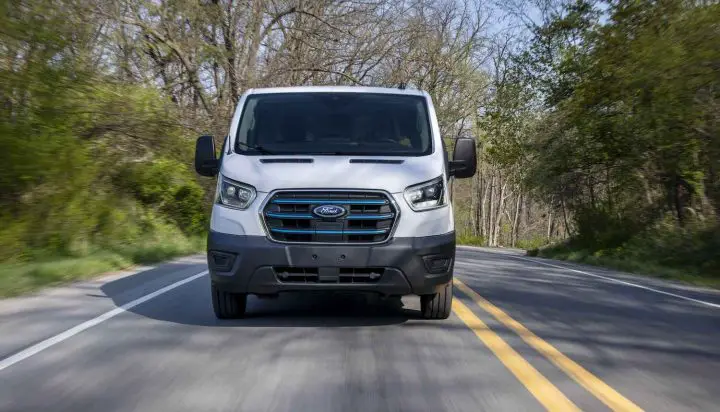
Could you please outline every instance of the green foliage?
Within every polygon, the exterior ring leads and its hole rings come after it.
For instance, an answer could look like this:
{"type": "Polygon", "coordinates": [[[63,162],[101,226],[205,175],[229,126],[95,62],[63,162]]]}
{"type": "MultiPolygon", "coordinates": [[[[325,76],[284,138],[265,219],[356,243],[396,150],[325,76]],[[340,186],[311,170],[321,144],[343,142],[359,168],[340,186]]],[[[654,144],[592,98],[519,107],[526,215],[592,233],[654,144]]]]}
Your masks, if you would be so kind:
{"type": "Polygon", "coordinates": [[[180,255],[185,255],[202,251],[205,247],[205,237],[186,237],[170,226],[169,230],[161,231],[157,231],[152,235],[142,239],[142,243],[116,246],[112,249],[114,252],[126,257],[136,263],[149,263],[161,261],[180,255]]]}
{"type": "Polygon", "coordinates": [[[37,257],[36,261],[25,263],[6,263],[0,264],[0,297],[13,296],[47,286],[90,277],[105,272],[126,268],[138,263],[143,264],[161,261],[177,256],[199,252],[205,248],[205,237],[187,238],[176,232],[172,236],[147,238],[139,239],[137,243],[117,246],[112,250],[97,250],[80,257],[55,257],[51,258],[47,256],[37,257]]]}
{"type": "Polygon", "coordinates": [[[208,223],[206,206],[205,193],[202,187],[191,177],[191,173],[186,165],[177,161],[169,159],[159,159],[155,161],[131,165],[121,171],[116,177],[116,184],[131,193],[145,206],[161,211],[187,234],[197,234],[203,232],[208,223]]]}
{"type": "Polygon", "coordinates": [[[520,249],[531,250],[536,250],[541,247],[546,245],[548,243],[546,238],[542,237],[536,237],[538,236],[526,239],[519,239],[516,246],[520,249]]]}
{"type": "Polygon", "coordinates": [[[636,273],[682,280],[694,283],[720,286],[720,257],[717,252],[720,247],[720,234],[717,230],[705,228],[701,222],[693,222],[684,227],[678,227],[669,217],[659,223],[638,233],[621,243],[611,246],[602,247],[596,244],[590,246],[581,244],[575,239],[564,243],[533,251],[534,255],[599,265],[636,273]]]}
{"type": "Polygon", "coordinates": [[[185,233],[196,234],[204,232],[209,223],[204,190],[197,184],[192,183],[181,186],[174,192],[174,200],[168,208],[168,214],[185,233]]]}
{"type": "Polygon", "coordinates": [[[100,273],[131,266],[131,261],[121,255],[106,252],[78,258],[66,258],[42,262],[19,264],[0,264],[0,297],[12,296],[44,286],[87,277],[100,273]]]}
{"type": "Polygon", "coordinates": [[[588,262],[598,260],[628,267],[638,262],[677,269],[683,267],[716,274],[717,262],[711,251],[717,248],[718,217],[720,210],[720,180],[717,172],[720,160],[720,78],[717,74],[720,61],[720,31],[720,5],[714,3],[670,1],[622,1],[607,3],[604,21],[594,1],[578,0],[537,30],[532,46],[515,60],[524,71],[527,84],[543,104],[543,114],[532,127],[535,138],[527,150],[529,154],[525,183],[547,201],[565,206],[574,225],[574,236],[566,245],[547,249],[539,253],[588,262]]]}
{"type": "MultiPolygon", "coordinates": [[[[101,269],[95,262],[110,251],[131,262],[146,260],[129,251],[137,242],[158,239],[148,259],[191,250],[189,236],[202,235],[207,223],[205,193],[190,168],[193,144],[186,129],[180,126],[181,113],[157,88],[125,81],[110,70],[103,70],[96,45],[98,33],[96,25],[76,18],[85,12],[83,4],[70,1],[53,2],[35,0],[24,2],[4,2],[0,7],[2,62],[0,71],[0,161],[0,261],[28,267],[24,262],[37,261],[49,256],[69,258],[66,265],[82,265],[68,271],[80,275],[101,269]],[[160,239],[170,242],[168,246],[160,246],[160,239]]],[[[20,276],[26,279],[36,278],[41,283],[55,278],[43,265],[20,276]]],[[[110,266],[116,266],[117,260],[110,259],[110,266]]]]}
{"type": "Polygon", "coordinates": [[[609,247],[621,244],[629,239],[638,229],[636,224],[632,220],[616,215],[611,214],[604,210],[593,208],[584,208],[577,211],[574,216],[577,232],[573,239],[574,244],[584,247],[599,247],[597,248],[609,247]]]}
{"type": "Polygon", "coordinates": [[[487,240],[483,237],[479,236],[465,235],[462,234],[457,236],[457,241],[456,239],[457,244],[461,245],[478,246],[487,246],[487,240]]]}

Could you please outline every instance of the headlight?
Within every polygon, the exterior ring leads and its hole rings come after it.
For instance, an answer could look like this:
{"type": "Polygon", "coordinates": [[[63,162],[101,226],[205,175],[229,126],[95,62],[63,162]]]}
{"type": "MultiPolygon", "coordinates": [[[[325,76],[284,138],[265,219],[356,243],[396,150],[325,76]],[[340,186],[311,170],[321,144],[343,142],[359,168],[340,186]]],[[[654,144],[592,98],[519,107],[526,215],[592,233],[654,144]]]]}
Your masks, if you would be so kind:
{"type": "Polygon", "coordinates": [[[444,186],[443,178],[439,177],[431,181],[408,187],[405,191],[404,194],[405,199],[410,206],[415,211],[421,211],[433,209],[445,205],[444,186]]]}
{"type": "Polygon", "coordinates": [[[217,203],[233,208],[240,209],[246,209],[256,197],[256,191],[254,187],[231,180],[221,175],[219,177],[217,203]]]}

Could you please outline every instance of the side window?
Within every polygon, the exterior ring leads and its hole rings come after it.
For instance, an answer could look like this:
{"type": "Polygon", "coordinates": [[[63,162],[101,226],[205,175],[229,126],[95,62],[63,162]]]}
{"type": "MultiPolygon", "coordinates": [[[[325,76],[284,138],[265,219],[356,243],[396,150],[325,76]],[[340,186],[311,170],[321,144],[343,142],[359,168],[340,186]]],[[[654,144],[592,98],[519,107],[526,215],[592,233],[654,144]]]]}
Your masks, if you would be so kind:
{"type": "Polygon", "coordinates": [[[240,121],[236,135],[236,139],[240,142],[248,144],[257,144],[254,137],[257,133],[256,122],[256,106],[259,99],[249,99],[245,104],[242,113],[240,121]]]}

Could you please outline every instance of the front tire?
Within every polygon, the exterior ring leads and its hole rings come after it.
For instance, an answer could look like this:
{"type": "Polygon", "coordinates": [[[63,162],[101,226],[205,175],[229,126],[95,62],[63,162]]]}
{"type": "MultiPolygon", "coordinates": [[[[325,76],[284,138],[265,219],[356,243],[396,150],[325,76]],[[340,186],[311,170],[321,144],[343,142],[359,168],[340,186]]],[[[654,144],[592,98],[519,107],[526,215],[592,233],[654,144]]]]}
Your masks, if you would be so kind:
{"type": "Polygon", "coordinates": [[[437,293],[429,295],[423,295],[420,297],[421,301],[421,312],[424,319],[447,319],[451,312],[452,307],[453,289],[452,280],[443,286],[437,293]]]}
{"type": "Polygon", "coordinates": [[[247,295],[227,292],[221,290],[212,283],[211,287],[212,303],[215,314],[218,319],[235,319],[244,317],[246,309],[247,295]]]}

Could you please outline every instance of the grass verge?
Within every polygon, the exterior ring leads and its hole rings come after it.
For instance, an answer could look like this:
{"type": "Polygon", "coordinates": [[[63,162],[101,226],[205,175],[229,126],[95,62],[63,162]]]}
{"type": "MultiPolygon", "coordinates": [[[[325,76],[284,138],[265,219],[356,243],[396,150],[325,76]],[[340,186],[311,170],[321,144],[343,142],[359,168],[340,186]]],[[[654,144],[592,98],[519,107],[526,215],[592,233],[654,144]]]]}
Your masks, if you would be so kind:
{"type": "Polygon", "coordinates": [[[542,248],[528,250],[528,256],[536,256],[592,265],[600,267],[608,268],[635,274],[676,281],[694,285],[711,287],[720,289],[720,278],[711,271],[707,271],[698,265],[672,266],[656,262],[651,259],[640,259],[616,253],[611,255],[580,249],[574,249],[565,244],[560,244],[542,248]]]}
{"type": "Polygon", "coordinates": [[[100,250],[89,252],[85,256],[73,257],[54,257],[32,262],[12,263],[0,264],[0,297],[8,297],[23,294],[44,287],[92,277],[110,271],[128,268],[136,264],[144,264],[162,261],[175,257],[203,251],[205,246],[205,239],[200,237],[189,238],[181,237],[165,240],[153,239],[133,244],[114,247],[109,250],[100,250]]]}
{"type": "Polygon", "coordinates": [[[455,243],[459,245],[476,246],[486,246],[485,238],[480,236],[475,236],[469,235],[462,234],[458,235],[455,243]]]}

